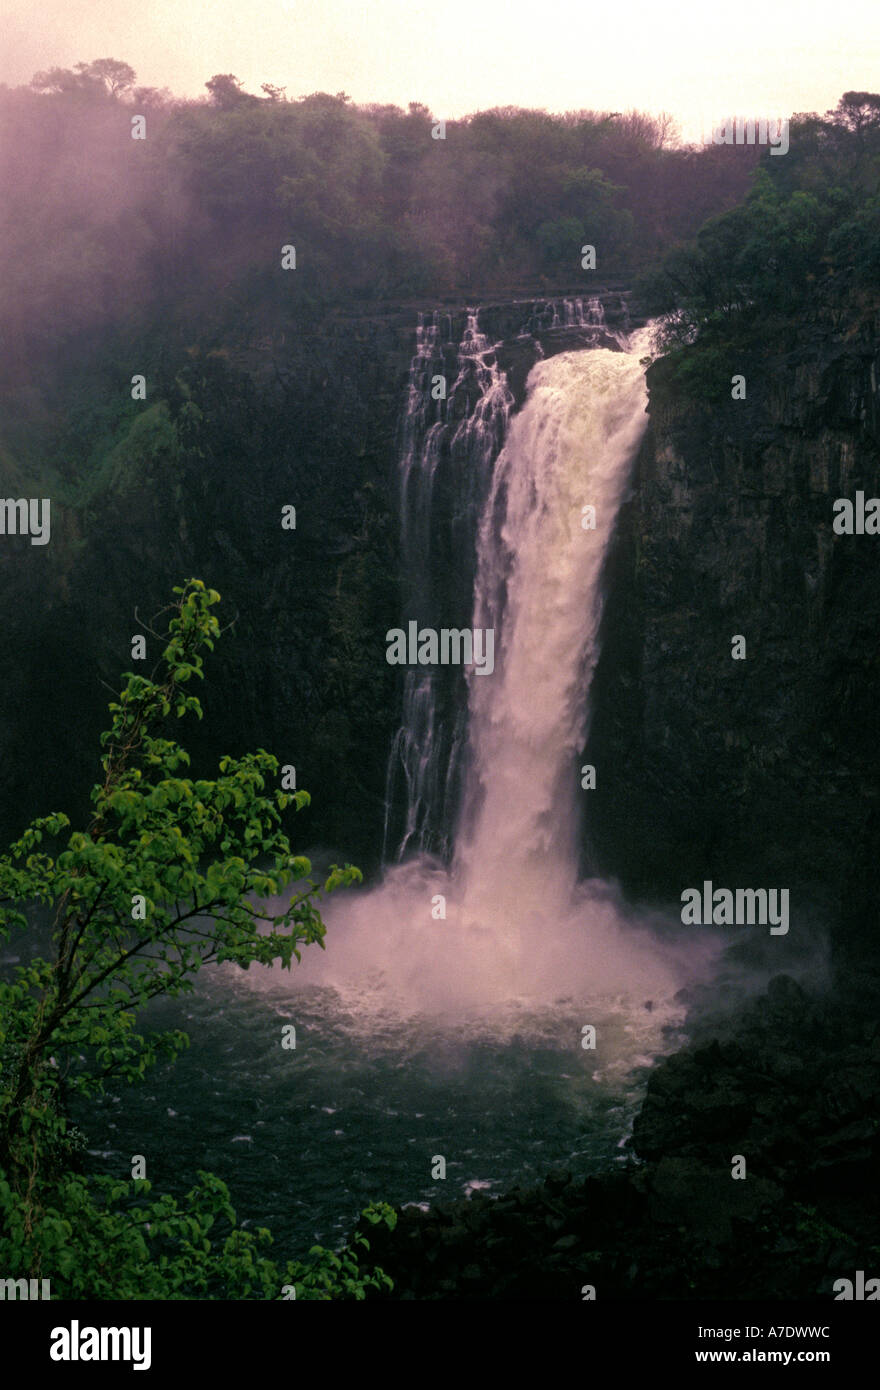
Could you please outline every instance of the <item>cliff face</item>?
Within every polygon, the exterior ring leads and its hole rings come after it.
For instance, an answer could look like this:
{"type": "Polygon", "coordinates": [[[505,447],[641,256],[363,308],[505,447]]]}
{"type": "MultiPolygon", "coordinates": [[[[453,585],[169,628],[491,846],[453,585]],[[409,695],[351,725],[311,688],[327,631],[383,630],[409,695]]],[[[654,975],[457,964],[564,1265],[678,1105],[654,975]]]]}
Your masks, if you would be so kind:
{"type": "MultiPolygon", "coordinates": [[[[78,399],[73,363],[66,364],[70,401],[59,406],[51,391],[29,395],[16,436],[31,450],[9,451],[6,428],[0,443],[1,492],[12,496],[52,496],[51,543],[32,547],[26,537],[4,537],[0,552],[0,588],[6,653],[0,745],[5,784],[0,829],[6,842],[33,816],[56,808],[82,818],[98,766],[98,738],[121,671],[132,669],[131,637],[165,605],[174,585],[195,574],[222,594],[221,621],[237,620],[207,661],[203,724],[191,722],[179,732],[201,774],[210,775],[220,755],[262,746],[296,768],[297,784],[309,790],[314,802],[294,823],[298,845],[328,844],[366,869],[375,868],[381,850],[387,756],[400,716],[400,674],[385,662],[385,632],[400,621],[399,432],[419,305],[334,311],[297,320],[279,309],[276,322],[251,325],[219,344],[182,347],[169,332],[151,335],[152,367],[141,344],[135,355],[148,380],[145,403],[130,402],[127,354],[113,344],[87,374],[89,399],[78,399]],[[58,450],[58,469],[50,485],[36,482],[47,451],[58,450]],[[281,529],[284,505],[296,507],[296,531],[281,529]],[[81,461],[72,458],[77,432],[88,441],[81,461]]],[[[525,300],[485,305],[479,323],[492,341],[507,340],[505,362],[515,396],[521,401],[528,371],[538,357],[598,340],[601,330],[555,324],[552,302],[525,300]]],[[[441,319],[448,380],[455,380],[457,352],[468,318],[459,304],[441,319]]],[[[609,325],[626,323],[626,305],[619,292],[601,292],[609,325]]],[[[450,400],[451,412],[465,413],[466,400],[450,400]]],[[[147,638],[150,667],[159,645],[147,638]]]]}
{"type": "MultiPolygon", "coordinates": [[[[51,544],[41,548],[12,537],[0,553],[0,573],[7,653],[0,753],[7,774],[2,827],[12,836],[29,816],[56,808],[81,816],[98,769],[98,734],[106,725],[106,706],[123,670],[132,669],[131,637],[161,609],[184,577],[196,574],[222,593],[221,623],[235,622],[206,661],[203,722],[189,721],[174,732],[193,753],[200,775],[210,775],[220,755],[263,746],[296,768],[297,785],[309,789],[314,804],[291,824],[298,844],[330,843],[355,862],[369,862],[381,833],[385,759],[397,718],[394,675],[384,662],[384,634],[399,612],[395,478],[396,436],[412,344],[414,315],[403,311],[374,319],[337,317],[207,351],[168,352],[174,366],[149,373],[146,405],[132,407],[88,500],[53,498],[51,544]],[[296,530],[281,529],[284,505],[296,507],[296,530]]],[[[160,645],[147,637],[150,669],[160,645]]]]}
{"type": "Polygon", "coordinates": [[[877,752],[880,741],[880,536],[833,534],[834,500],[880,494],[880,317],[875,311],[844,327],[830,319],[812,322],[785,352],[744,360],[733,369],[746,377],[746,400],[732,400],[729,385],[716,405],[701,404],[675,389],[666,359],[649,369],[650,420],[609,565],[603,647],[594,689],[595,713],[585,760],[597,764],[597,790],[590,792],[587,860],[621,879],[630,892],[678,900],[683,889],[711,878],[717,886],[790,887],[793,920],[807,921],[814,911],[835,922],[835,947],[840,955],[877,954],[876,907],[880,891],[877,752]],[[746,659],[732,659],[732,638],[745,637],[746,659]]]}

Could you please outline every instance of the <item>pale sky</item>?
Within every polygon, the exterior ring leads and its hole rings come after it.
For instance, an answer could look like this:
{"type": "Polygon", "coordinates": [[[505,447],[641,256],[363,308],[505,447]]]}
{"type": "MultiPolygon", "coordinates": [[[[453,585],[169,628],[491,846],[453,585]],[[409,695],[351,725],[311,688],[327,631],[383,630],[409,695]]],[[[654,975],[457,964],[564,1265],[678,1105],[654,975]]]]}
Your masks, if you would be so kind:
{"type": "Polygon", "coordinates": [[[826,110],[847,89],[880,91],[880,2],[873,0],[604,0],[603,4],[565,0],[441,0],[215,0],[0,0],[0,83],[26,84],[38,69],[108,56],[127,61],[136,69],[139,84],[170,88],[177,95],[204,95],[204,82],[215,73],[233,72],[255,94],[264,80],[286,88],[291,99],[315,91],[346,91],[356,102],[425,103],[436,117],[449,119],[496,105],[535,106],[557,111],[576,108],[670,110],[691,139],[732,113],[788,117],[794,110],[826,110]]]}

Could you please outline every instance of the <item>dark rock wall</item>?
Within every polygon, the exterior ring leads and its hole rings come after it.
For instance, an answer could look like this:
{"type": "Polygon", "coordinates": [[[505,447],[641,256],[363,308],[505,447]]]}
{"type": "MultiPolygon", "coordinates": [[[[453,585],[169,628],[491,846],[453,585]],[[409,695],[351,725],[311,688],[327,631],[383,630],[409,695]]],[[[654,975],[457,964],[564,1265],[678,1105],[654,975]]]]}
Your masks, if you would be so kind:
{"type": "Polygon", "coordinates": [[[831,531],[835,498],[880,495],[880,316],[867,314],[845,329],[828,320],[808,325],[784,353],[742,361],[747,400],[701,404],[675,389],[664,359],[649,369],[650,421],[609,563],[602,652],[594,688],[595,711],[586,760],[597,765],[597,789],[590,792],[586,862],[619,877],[632,894],[679,900],[682,890],[710,878],[717,886],[790,886],[793,916],[811,906],[834,920],[837,950],[850,958],[877,952],[876,909],[880,856],[877,807],[880,734],[880,536],[837,536],[831,531]],[[731,638],[745,636],[747,659],[732,660],[731,638]]]}
{"type": "MultiPolygon", "coordinates": [[[[398,613],[398,529],[396,511],[396,438],[413,335],[413,315],[403,313],[371,321],[331,318],[316,328],[206,354],[196,353],[157,390],[164,416],[174,420],[169,448],[132,461],[130,481],[111,481],[84,507],[53,505],[52,542],[41,548],[15,537],[0,554],[5,653],[0,755],[6,774],[2,830],[11,836],[29,816],[56,808],[82,816],[98,765],[98,735],[106,720],[106,706],[123,670],[131,669],[131,636],[140,630],[134,608],[147,620],[170,600],[172,586],[195,574],[222,593],[221,622],[238,618],[207,660],[202,698],[206,719],[174,728],[203,771],[211,771],[220,755],[264,746],[297,769],[297,784],[310,790],[314,804],[295,820],[297,843],[327,843],[355,861],[376,858],[381,835],[385,762],[398,711],[392,669],[384,663],[384,635],[398,613]],[[296,531],[281,529],[283,505],[296,506],[296,531]]],[[[148,637],[150,665],[160,645],[148,637]]]]}

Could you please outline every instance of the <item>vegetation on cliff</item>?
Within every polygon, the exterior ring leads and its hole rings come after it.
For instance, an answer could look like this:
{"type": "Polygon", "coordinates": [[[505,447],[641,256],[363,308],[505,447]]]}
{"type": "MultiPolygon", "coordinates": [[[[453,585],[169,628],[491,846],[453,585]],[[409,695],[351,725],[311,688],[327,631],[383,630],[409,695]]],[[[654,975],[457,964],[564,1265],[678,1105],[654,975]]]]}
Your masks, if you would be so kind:
{"type": "MultiPolygon", "coordinates": [[[[102,775],[92,792],[93,814],[86,831],[70,833],[68,816],[58,813],[38,818],[0,860],[0,938],[33,934],[36,911],[50,912],[53,952],[47,959],[34,954],[0,984],[0,1265],[6,1278],[50,1276],[55,1298],[363,1297],[366,1288],[388,1284],[380,1270],[360,1270],[357,1258],[369,1247],[363,1237],[338,1255],[316,1247],[308,1264],[268,1258],[269,1232],[240,1229],[224,1183],[204,1172],[182,1208],[173,1197],[151,1195],[143,1156],[133,1155],[131,1175],[87,1178],[77,1170],[78,1137],[68,1121],[68,1101],[101,1093],[108,1081],[136,1083],[157,1061],[176,1057],[189,1040],[179,1029],[153,1036],[137,1033],[138,1014],[152,998],[190,993],[197,973],[208,963],[291,965],[303,945],[323,943],[324,927],[318,906],[321,896],[360,879],[359,869],[333,867],[321,889],[306,858],[294,855],[281,826],[285,810],[307,804],[308,794],[277,789],[278,761],[262,749],[241,758],[222,758],[216,780],[186,776],[190,755],[165,733],[168,719],[203,712],[189,682],[203,676],[203,652],[220,636],[215,591],[192,579],[175,590],[160,660],[151,677],[128,673],[102,740],[102,775]],[[59,853],[43,847],[67,840],[59,853]],[[285,907],[271,907],[290,890],[285,907]]],[[[394,1221],[387,1208],[372,1207],[367,1221],[394,1221]]]]}
{"type": "Polygon", "coordinates": [[[0,180],[6,201],[0,248],[7,271],[0,289],[0,316],[26,356],[52,357],[73,336],[146,321],[226,328],[273,321],[279,298],[303,315],[351,299],[498,293],[514,285],[569,285],[581,277],[581,245],[594,244],[602,276],[641,267],[744,195],[756,148],[676,148],[670,117],[582,110],[559,115],[516,107],[482,111],[441,127],[425,106],[355,106],[345,94],[314,93],[293,101],[267,83],[261,97],[246,93],[230,74],[207,81],[209,96],[195,102],[137,86],[134,71],[123,62],[103,61],[37,74],[29,88],[0,89],[0,180]],[[296,273],[282,269],[281,247],[296,246],[296,273]],[[132,119],[141,116],[143,139],[133,137],[132,119]]]}
{"type": "Polygon", "coordinates": [[[788,152],[782,157],[766,156],[754,173],[752,188],[742,204],[707,221],[692,242],[672,248],[660,267],[641,278],[638,292],[648,312],[664,316],[657,346],[670,357],[665,369],[667,378],[694,394],[715,399],[728,387],[737,353],[744,347],[768,351],[789,340],[795,327],[815,315],[846,309],[853,318],[862,310],[876,308],[880,281],[880,94],[847,91],[831,113],[797,115],[790,124],[788,152]]]}

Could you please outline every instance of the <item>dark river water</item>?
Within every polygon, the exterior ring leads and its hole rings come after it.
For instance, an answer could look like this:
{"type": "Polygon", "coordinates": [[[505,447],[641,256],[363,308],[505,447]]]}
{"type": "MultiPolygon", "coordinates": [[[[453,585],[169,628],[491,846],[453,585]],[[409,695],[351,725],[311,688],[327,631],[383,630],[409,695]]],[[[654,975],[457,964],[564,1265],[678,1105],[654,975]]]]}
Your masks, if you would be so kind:
{"type": "Polygon", "coordinates": [[[602,1037],[601,1055],[581,1047],[584,1010],[567,1001],[537,1012],[513,1005],[451,1024],[364,1006],[364,1000],[329,987],[307,986],[292,994],[288,975],[263,971],[259,985],[234,966],[203,971],[193,996],[152,1005],[142,1021],[152,1027],[184,1027],[192,1044],[175,1064],[154,1068],[143,1085],[114,1091],[75,1118],[84,1133],[92,1170],[130,1177],[132,1154],[144,1154],[153,1189],[182,1195],[203,1167],[227,1181],[240,1221],[272,1229],[277,1257],[302,1256],[315,1241],[338,1245],[368,1201],[427,1203],[534,1182],[557,1165],[585,1175],[618,1164],[653,1052],[674,1045],[675,1027],[663,1029],[654,1011],[612,1002],[591,1011],[602,1037]],[[296,1050],[282,1047],[282,1027],[294,1023],[296,1050]],[[434,1156],[446,1158],[446,1180],[431,1179],[434,1156]]]}

